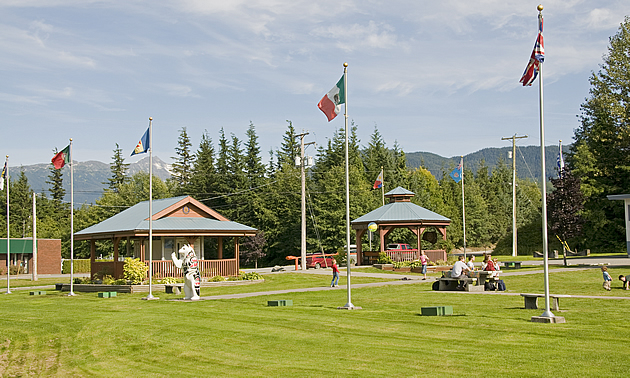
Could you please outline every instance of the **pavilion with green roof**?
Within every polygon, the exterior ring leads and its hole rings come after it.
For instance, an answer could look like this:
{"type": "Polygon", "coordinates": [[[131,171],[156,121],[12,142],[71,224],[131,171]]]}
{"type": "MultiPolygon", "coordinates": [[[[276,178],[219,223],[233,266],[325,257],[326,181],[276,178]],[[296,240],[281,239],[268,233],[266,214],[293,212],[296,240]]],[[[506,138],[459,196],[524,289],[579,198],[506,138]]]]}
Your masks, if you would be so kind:
{"type": "MultiPolygon", "coordinates": [[[[202,277],[225,276],[239,275],[239,237],[255,236],[257,229],[227,219],[214,210],[189,196],[181,196],[172,198],[153,200],[152,229],[153,240],[152,247],[153,272],[155,277],[181,277],[182,271],[174,268],[170,254],[185,244],[192,244],[199,259],[199,266],[202,277]],[[215,239],[213,245],[216,249],[216,253],[211,253],[217,258],[205,260],[205,257],[212,254],[205,250],[207,238],[215,239]],[[229,258],[224,258],[224,241],[226,237],[233,247],[233,254],[229,253],[229,258]]],[[[119,261],[119,245],[122,240],[127,240],[125,255],[136,257],[148,264],[149,212],[149,201],[143,201],[99,223],[77,232],[73,235],[75,240],[89,240],[91,248],[91,273],[106,273],[118,278],[122,277],[124,261],[119,261]],[[113,244],[113,261],[96,261],[96,251],[95,244],[97,240],[111,240],[113,244]]]]}
{"type": "MultiPolygon", "coordinates": [[[[423,235],[428,228],[434,228],[441,236],[446,241],[446,227],[450,225],[450,219],[410,202],[415,193],[399,186],[385,194],[390,202],[356,219],[351,222],[352,228],[356,231],[357,265],[370,260],[368,252],[364,255],[361,241],[362,237],[368,230],[368,225],[373,222],[378,225],[378,233],[380,240],[380,252],[384,252],[388,235],[396,228],[407,228],[415,234],[417,239],[417,255],[422,249],[422,243],[423,235]]],[[[432,261],[441,260],[446,260],[446,252],[442,250],[424,251],[432,261]]],[[[424,240],[437,239],[435,234],[430,236],[426,234],[424,240]]]]}

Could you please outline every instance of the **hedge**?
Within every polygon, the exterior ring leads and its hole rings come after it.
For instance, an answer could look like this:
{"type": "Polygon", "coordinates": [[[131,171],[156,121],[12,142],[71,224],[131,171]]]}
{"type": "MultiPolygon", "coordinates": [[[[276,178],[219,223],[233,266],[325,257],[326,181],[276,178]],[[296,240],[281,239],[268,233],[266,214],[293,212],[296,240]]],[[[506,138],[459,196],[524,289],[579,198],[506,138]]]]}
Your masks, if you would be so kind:
{"type": "MultiPolygon", "coordinates": [[[[73,263],[74,273],[90,273],[91,271],[90,259],[74,259],[73,263]]],[[[70,274],[70,265],[71,261],[64,258],[62,266],[62,274],[70,274]]]]}

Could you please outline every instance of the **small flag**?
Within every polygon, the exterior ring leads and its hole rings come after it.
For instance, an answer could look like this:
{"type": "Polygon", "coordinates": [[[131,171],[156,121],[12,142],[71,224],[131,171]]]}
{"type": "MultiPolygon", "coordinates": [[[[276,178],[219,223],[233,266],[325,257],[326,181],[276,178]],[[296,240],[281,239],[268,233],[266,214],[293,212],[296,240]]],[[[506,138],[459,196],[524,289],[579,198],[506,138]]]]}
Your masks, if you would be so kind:
{"type": "Polygon", "coordinates": [[[139,141],[132,153],[131,156],[133,156],[137,154],[146,153],[148,150],[150,146],[149,145],[149,127],[147,130],[139,141]]]}
{"type": "Polygon", "coordinates": [[[462,180],[462,169],[463,161],[460,161],[460,163],[450,174],[450,175],[455,182],[458,183],[462,180]]]}
{"type": "Polygon", "coordinates": [[[560,145],[559,152],[557,157],[557,161],[558,177],[561,178],[563,177],[563,172],[565,169],[565,165],[563,157],[561,143],[560,145]]]}
{"type": "Polygon", "coordinates": [[[64,167],[66,163],[70,162],[70,145],[68,145],[68,146],[54,156],[51,161],[54,166],[55,169],[60,169],[64,167]]]}
{"type": "Polygon", "coordinates": [[[2,171],[0,185],[0,190],[3,190],[4,188],[4,183],[6,179],[7,171],[7,163],[6,160],[2,171]]]}
{"type": "Polygon", "coordinates": [[[383,184],[383,170],[381,170],[381,171],[377,178],[376,179],[375,184],[374,182],[373,189],[375,189],[382,188],[383,184]]]}
{"type": "Polygon", "coordinates": [[[544,60],[544,50],[543,27],[543,21],[542,14],[539,14],[539,30],[537,38],[530,59],[526,68],[520,81],[524,86],[531,86],[533,82],[536,78],[539,70],[540,65],[544,60]]]}
{"type": "Polygon", "coordinates": [[[329,122],[333,119],[340,113],[341,109],[340,105],[345,103],[345,95],[344,80],[344,76],[342,76],[335,86],[322,98],[318,104],[318,108],[327,116],[329,122]]]}

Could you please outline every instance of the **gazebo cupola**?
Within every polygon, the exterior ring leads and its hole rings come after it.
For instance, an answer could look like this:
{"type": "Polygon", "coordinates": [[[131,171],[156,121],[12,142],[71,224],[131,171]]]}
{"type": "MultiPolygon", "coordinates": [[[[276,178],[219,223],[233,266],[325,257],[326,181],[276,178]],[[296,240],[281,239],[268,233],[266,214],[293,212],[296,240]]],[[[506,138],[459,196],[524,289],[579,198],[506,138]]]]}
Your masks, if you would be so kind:
{"type": "Polygon", "coordinates": [[[399,187],[396,188],[390,191],[387,194],[383,195],[389,199],[389,203],[402,202],[411,202],[411,198],[416,194],[412,192],[399,186],[399,187]]]}

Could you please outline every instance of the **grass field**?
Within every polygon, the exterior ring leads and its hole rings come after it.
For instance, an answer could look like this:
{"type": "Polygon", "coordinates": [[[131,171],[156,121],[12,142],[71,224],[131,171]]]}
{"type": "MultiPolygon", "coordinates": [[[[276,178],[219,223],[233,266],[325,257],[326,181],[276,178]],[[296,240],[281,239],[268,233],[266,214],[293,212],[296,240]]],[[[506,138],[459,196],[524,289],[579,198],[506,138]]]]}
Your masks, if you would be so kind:
{"type": "MultiPolygon", "coordinates": [[[[29,296],[27,290],[0,296],[0,376],[205,377],[273,377],[277,376],[298,377],[415,377],[432,376],[605,377],[627,374],[630,364],[622,346],[630,337],[630,300],[562,298],[560,305],[567,324],[542,324],[529,322],[532,315],[540,315],[543,310],[525,310],[521,296],[472,294],[457,292],[433,292],[426,281],[417,284],[353,289],[352,303],[364,310],[350,311],[336,310],[347,302],[345,290],[298,293],[224,300],[192,302],[167,301],[180,296],[157,293],[161,300],[142,301],[143,294],[119,294],[117,298],[101,299],[94,293],[80,293],[75,297],[67,297],[51,290],[47,296],[29,296]],[[452,305],[455,315],[444,317],[424,317],[420,315],[421,306],[452,305]],[[267,307],[267,300],[293,299],[293,307],[267,307]]],[[[558,272],[550,274],[551,293],[630,297],[630,291],[621,290],[619,281],[614,282],[612,292],[601,289],[601,272],[595,268],[575,272],[558,272]]],[[[201,295],[229,294],[235,290],[253,291],[328,285],[329,276],[288,274],[266,275],[265,284],[205,289],[201,295]]],[[[510,292],[542,292],[542,273],[504,278],[510,292]]],[[[626,273],[628,269],[611,269],[611,276],[626,273]]],[[[355,276],[353,284],[362,280],[355,276]]]]}

